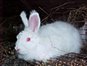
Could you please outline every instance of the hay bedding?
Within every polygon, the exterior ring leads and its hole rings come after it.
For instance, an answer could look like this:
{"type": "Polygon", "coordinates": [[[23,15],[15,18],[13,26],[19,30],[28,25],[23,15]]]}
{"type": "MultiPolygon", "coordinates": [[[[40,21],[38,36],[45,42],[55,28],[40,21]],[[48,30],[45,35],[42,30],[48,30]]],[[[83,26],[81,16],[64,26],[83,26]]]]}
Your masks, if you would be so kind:
{"type": "MultiPolygon", "coordinates": [[[[23,25],[20,24],[21,22],[20,18],[18,18],[18,16],[16,17],[11,18],[13,17],[9,18],[11,19],[6,19],[1,25],[5,26],[4,28],[3,26],[4,30],[3,32],[4,36],[3,35],[4,39],[2,43],[1,41],[2,47],[2,51],[1,49],[2,53],[2,66],[87,66],[87,40],[86,38],[84,42],[83,40],[84,47],[82,49],[80,54],[72,53],[67,54],[59,57],[60,58],[55,58],[56,60],[54,61],[50,60],[46,63],[44,63],[41,61],[27,62],[21,59],[18,59],[16,55],[16,53],[14,49],[14,47],[15,43],[11,41],[17,40],[16,39],[15,36],[17,36],[15,35],[23,29],[23,25]],[[11,21],[9,26],[6,26],[7,25],[6,22],[8,22],[11,21]],[[13,21],[16,21],[17,20],[16,24],[17,23],[16,25],[13,21]],[[9,36],[12,36],[12,38],[9,38],[9,36]],[[19,25],[18,24],[17,22],[19,22],[19,25]],[[11,23],[12,22],[14,23],[11,23]]],[[[74,8],[74,9],[72,8],[68,11],[67,9],[68,13],[66,12],[62,12],[61,10],[66,8],[60,8],[66,5],[68,4],[66,2],[65,4],[55,7],[51,9],[50,13],[48,13],[43,9],[40,7],[38,8],[43,12],[47,14],[47,16],[46,17],[42,19],[42,24],[46,24],[46,22],[56,21],[54,20],[58,19],[56,20],[60,20],[62,19],[63,21],[67,21],[71,23],[79,29],[81,27],[82,27],[87,19],[87,7],[74,8]],[[62,15],[59,19],[57,15],[59,15],[59,13],[62,14],[62,15]]],[[[84,30],[87,31],[87,28],[84,30]]],[[[87,33],[86,34],[87,36],[87,33]]]]}
{"type": "MultiPolygon", "coordinates": [[[[10,42],[6,41],[8,42],[3,42],[2,45],[3,46],[5,47],[3,48],[2,49],[2,53],[3,51],[2,56],[2,62],[3,60],[2,64],[3,62],[2,66],[86,66],[87,64],[87,54],[82,54],[84,53],[79,54],[73,53],[66,54],[62,56],[58,57],[60,58],[54,58],[57,60],[54,61],[50,60],[46,63],[41,62],[41,61],[27,62],[21,59],[18,59],[16,55],[15,51],[13,47],[15,47],[13,45],[15,44],[10,42]],[[9,46],[4,46],[6,45],[7,45],[9,46]]],[[[82,52],[86,53],[83,51],[82,51],[82,52]]]]}

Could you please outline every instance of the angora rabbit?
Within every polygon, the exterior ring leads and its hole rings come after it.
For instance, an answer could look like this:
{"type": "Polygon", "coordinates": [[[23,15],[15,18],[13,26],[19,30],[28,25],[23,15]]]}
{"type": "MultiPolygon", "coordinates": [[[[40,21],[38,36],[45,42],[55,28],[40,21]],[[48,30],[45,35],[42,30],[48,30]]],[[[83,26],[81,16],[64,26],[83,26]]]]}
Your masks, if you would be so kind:
{"type": "Polygon", "coordinates": [[[40,26],[40,22],[41,24],[40,18],[38,12],[37,13],[34,9],[30,14],[29,20],[28,20],[24,11],[19,15],[21,16],[24,26],[25,26],[24,30],[20,32],[17,36],[17,39],[15,48],[18,54],[18,57],[27,61],[29,60],[32,61],[34,60],[46,62],[48,60],[52,58],[55,58],[62,55],[72,52],[79,53],[82,46],[82,42],[80,36],[80,35],[77,29],[70,24],[69,24],[65,22],[60,21],[56,21],[50,24],[47,24],[41,27],[40,26]]]}

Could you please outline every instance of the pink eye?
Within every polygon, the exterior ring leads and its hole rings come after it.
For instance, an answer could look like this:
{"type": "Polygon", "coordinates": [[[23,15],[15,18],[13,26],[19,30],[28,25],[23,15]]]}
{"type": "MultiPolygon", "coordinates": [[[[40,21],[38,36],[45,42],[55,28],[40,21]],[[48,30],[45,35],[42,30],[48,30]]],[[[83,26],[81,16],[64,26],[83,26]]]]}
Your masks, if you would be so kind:
{"type": "Polygon", "coordinates": [[[27,38],[27,41],[30,41],[30,38],[27,38]]]}

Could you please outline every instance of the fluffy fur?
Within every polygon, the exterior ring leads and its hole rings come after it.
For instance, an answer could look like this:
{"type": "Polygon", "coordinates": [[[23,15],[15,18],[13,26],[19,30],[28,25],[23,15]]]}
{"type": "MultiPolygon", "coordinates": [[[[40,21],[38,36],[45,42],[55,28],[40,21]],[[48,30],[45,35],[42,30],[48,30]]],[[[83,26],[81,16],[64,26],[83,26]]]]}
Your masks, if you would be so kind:
{"type": "MultiPolygon", "coordinates": [[[[66,23],[67,22],[57,21],[53,23],[44,25],[45,26],[40,27],[40,18],[38,12],[36,12],[35,10],[31,12],[30,17],[28,23],[24,23],[27,22],[27,18],[25,18],[26,16],[24,17],[24,19],[22,15],[26,13],[22,12],[21,14],[21,17],[25,26],[25,29],[17,35],[17,39],[15,49],[17,49],[15,50],[20,49],[18,53],[19,53],[18,56],[20,58],[25,60],[29,60],[31,61],[36,60],[41,61],[41,60],[45,62],[50,59],[58,56],[63,55],[67,53],[73,52],[78,53],[80,52],[80,48],[82,47],[82,42],[80,36],[80,35],[77,29],[70,24],[66,23]],[[37,23],[36,27],[34,26],[29,26],[32,25],[30,21],[32,21],[31,18],[31,16],[34,21],[34,17],[32,16],[37,16],[38,25],[37,23]],[[27,39],[28,37],[32,39],[28,42],[27,39]],[[33,29],[35,28],[36,28],[34,32],[33,29]],[[27,25],[28,24],[30,25],[27,25]]],[[[35,24],[34,22],[33,24],[35,24]]]]}

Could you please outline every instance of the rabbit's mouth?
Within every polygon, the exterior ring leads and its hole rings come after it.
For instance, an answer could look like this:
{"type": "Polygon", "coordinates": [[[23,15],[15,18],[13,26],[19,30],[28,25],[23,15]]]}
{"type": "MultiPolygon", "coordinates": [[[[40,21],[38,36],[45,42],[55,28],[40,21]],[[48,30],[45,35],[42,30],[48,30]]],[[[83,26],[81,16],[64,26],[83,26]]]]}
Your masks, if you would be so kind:
{"type": "Polygon", "coordinates": [[[19,52],[17,52],[17,55],[25,55],[23,53],[19,52]]]}
{"type": "Polygon", "coordinates": [[[18,51],[17,54],[20,55],[24,55],[27,54],[23,52],[25,51],[18,51]]]}
{"type": "Polygon", "coordinates": [[[20,49],[17,49],[16,52],[19,53],[20,49]]]}

